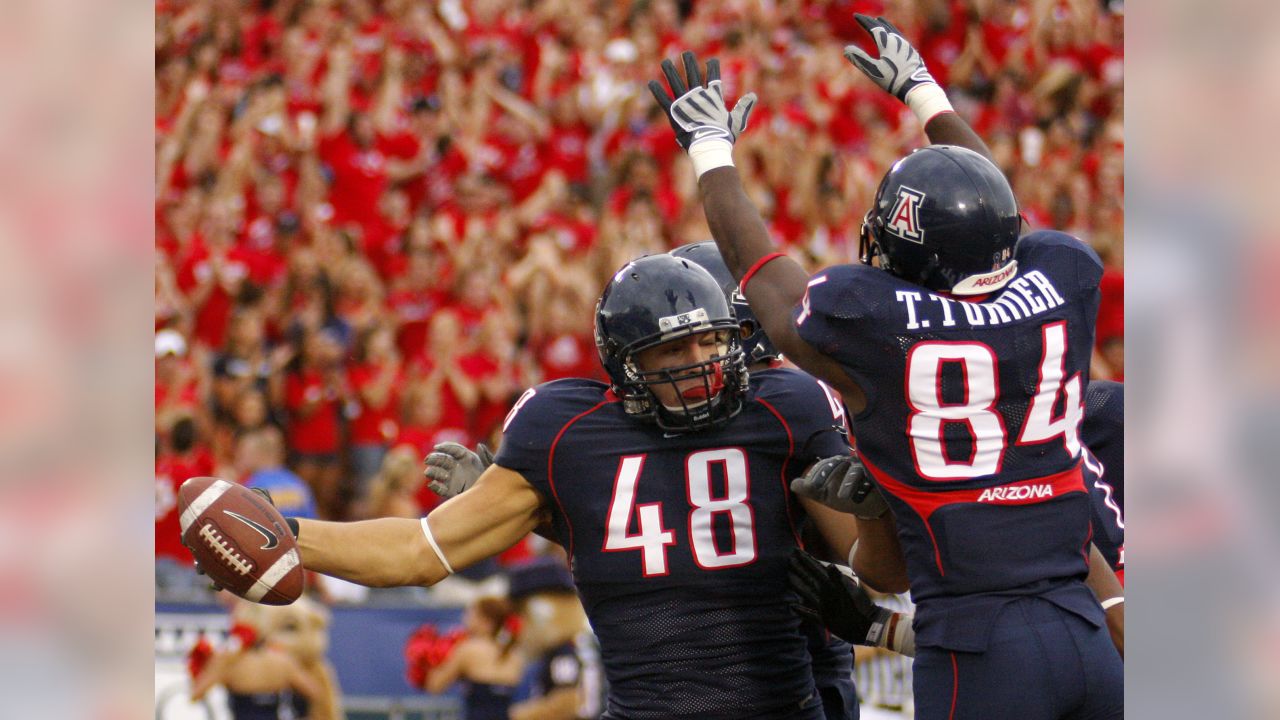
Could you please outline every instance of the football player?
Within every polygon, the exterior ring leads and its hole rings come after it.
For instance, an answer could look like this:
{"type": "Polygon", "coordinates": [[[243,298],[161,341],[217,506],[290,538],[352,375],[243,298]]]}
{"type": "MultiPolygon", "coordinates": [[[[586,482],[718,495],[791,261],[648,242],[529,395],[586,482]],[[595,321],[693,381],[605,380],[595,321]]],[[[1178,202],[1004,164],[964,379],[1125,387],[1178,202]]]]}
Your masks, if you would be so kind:
{"type": "MultiPolygon", "coordinates": [[[[807,640],[813,674],[827,720],[856,720],[859,716],[858,698],[853,676],[853,651],[851,645],[839,636],[831,634],[822,623],[809,620],[800,626],[807,640]]],[[[681,246],[671,251],[672,256],[688,259],[707,269],[720,285],[730,303],[739,324],[742,349],[747,359],[749,372],[755,377],[782,365],[781,354],[769,339],[744,298],[712,239],[681,246]]],[[[821,555],[839,557],[839,553],[830,552],[828,544],[811,523],[801,522],[801,537],[806,547],[815,548],[821,555]]],[[[855,638],[855,642],[865,642],[865,626],[862,635],[855,638]]],[[[826,412],[826,408],[814,407],[813,411],[826,412]]],[[[859,621],[865,623],[864,616],[858,616],[859,621]]]]}
{"type": "MultiPolygon", "coordinates": [[[[597,305],[595,337],[610,384],[568,378],[529,389],[507,415],[500,452],[471,489],[445,502],[420,521],[390,518],[350,523],[292,520],[305,567],[369,586],[430,585],[459,569],[505,550],[545,521],[572,558],[575,585],[599,642],[608,685],[607,718],[764,718],[821,720],[823,715],[788,585],[788,561],[798,543],[795,506],[787,482],[817,458],[847,452],[839,402],[811,377],[781,368],[749,381],[737,323],[716,281],[697,264],[665,254],[641,258],[621,268],[607,285],[597,305]]],[[[820,525],[833,511],[806,499],[806,510],[820,525]]]]}
{"type": "MultiPolygon", "coordinates": [[[[803,623],[802,628],[807,640],[813,674],[827,720],[852,720],[858,717],[857,695],[853,680],[853,655],[850,643],[829,633],[822,622],[803,623]]],[[[707,270],[721,287],[739,325],[740,344],[751,376],[759,379],[762,373],[782,365],[781,355],[769,340],[747,305],[713,241],[709,240],[684,245],[671,251],[672,256],[692,261],[707,270]]],[[[482,445],[474,453],[458,443],[439,443],[426,459],[426,474],[433,490],[447,499],[469,488],[493,459],[482,445]]],[[[801,535],[805,545],[826,548],[828,543],[811,524],[800,519],[801,535]]],[[[855,642],[866,642],[866,636],[875,614],[865,614],[856,618],[862,625],[863,632],[855,638],[855,642]]],[[[853,538],[851,532],[838,541],[846,547],[851,545],[853,538]]],[[[814,408],[819,412],[829,412],[828,408],[814,408]]]]}
{"type": "Polygon", "coordinates": [[[668,59],[662,67],[672,94],[655,81],[649,85],[693,163],[709,225],[725,260],[770,338],[791,361],[839,390],[850,411],[858,453],[889,504],[898,532],[888,523],[859,523],[859,541],[850,555],[851,567],[874,588],[894,593],[910,588],[916,611],[915,707],[918,718],[1017,718],[1121,717],[1123,713],[1123,604],[1115,578],[1090,543],[1090,511],[1079,433],[1103,267],[1093,250],[1060,232],[1034,232],[1020,239],[1019,209],[1007,181],[991,161],[983,143],[956,114],[910,43],[887,21],[859,15],[858,20],[874,37],[879,58],[850,45],[845,54],[861,71],[910,107],[934,144],[897,161],[884,177],[863,225],[862,264],[836,266],[809,278],[799,264],[777,252],[733,165],[732,143],[745,129],[755,97],[749,93],[728,110],[714,59],[703,73],[693,53],[683,53],[684,79],[668,59]],[[900,536],[906,562],[894,547],[900,536]]]}

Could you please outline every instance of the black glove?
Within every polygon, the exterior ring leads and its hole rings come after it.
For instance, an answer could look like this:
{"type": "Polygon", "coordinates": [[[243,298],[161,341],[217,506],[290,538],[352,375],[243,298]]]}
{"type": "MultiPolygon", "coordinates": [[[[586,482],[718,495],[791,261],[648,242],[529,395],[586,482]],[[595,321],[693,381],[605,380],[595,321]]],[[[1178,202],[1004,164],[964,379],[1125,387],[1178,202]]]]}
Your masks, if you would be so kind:
{"type": "MultiPolygon", "coordinates": [[[[221,591],[225,588],[210,579],[209,586],[213,591],[221,591]]],[[[194,564],[194,569],[198,575],[207,576],[197,560],[194,564]]]]}
{"type": "MultiPolygon", "coordinates": [[[[298,519],[291,517],[284,518],[286,524],[294,538],[297,539],[299,535],[299,528],[298,519]]],[[[262,497],[273,507],[275,507],[274,500],[268,489],[262,488],[250,488],[251,491],[258,494],[262,497]]]]}
{"type": "Polygon", "coordinates": [[[493,461],[493,453],[482,443],[477,445],[477,451],[473,452],[457,442],[443,442],[434,446],[433,451],[425,459],[426,468],[424,472],[429,488],[444,499],[455,497],[470,488],[493,461]]]}
{"type": "Polygon", "coordinates": [[[648,86],[657,103],[661,106],[675,132],[678,144],[686,150],[705,140],[720,139],[732,144],[745,129],[751,111],[757,99],[755,93],[748,93],[740,98],[731,111],[726,109],[718,60],[713,58],[707,62],[705,85],[694,52],[685,51],[682,55],[688,86],[680,77],[673,63],[668,58],[662,61],[661,68],[673,94],[669,95],[661,83],[655,80],[649,81],[648,86]]]}
{"type": "Polygon", "coordinates": [[[820,561],[797,547],[793,552],[789,567],[790,588],[800,597],[800,603],[792,606],[798,613],[818,620],[833,634],[852,644],[883,647],[893,612],[876,605],[861,587],[855,575],[847,568],[820,561]]]}
{"type": "Polygon", "coordinates": [[[796,494],[813,500],[840,512],[850,513],[862,519],[876,519],[882,517],[888,509],[883,496],[862,464],[855,455],[835,456],[820,460],[809,467],[802,476],[793,480],[790,487],[796,494]]]}
{"type": "Polygon", "coordinates": [[[856,13],[855,18],[871,35],[874,40],[879,57],[873,58],[855,44],[846,46],[843,53],[847,60],[865,74],[879,86],[905,103],[907,94],[916,87],[925,83],[936,83],[918,52],[895,26],[883,17],[874,18],[856,13]]]}

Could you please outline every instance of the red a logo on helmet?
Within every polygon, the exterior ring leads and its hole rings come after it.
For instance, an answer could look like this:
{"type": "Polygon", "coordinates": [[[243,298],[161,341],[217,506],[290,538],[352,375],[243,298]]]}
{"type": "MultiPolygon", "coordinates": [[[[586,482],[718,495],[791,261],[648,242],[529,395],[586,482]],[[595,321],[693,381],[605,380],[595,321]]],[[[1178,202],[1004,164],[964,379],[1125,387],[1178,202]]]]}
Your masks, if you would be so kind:
{"type": "Polygon", "coordinates": [[[904,186],[899,188],[897,200],[886,226],[887,230],[902,239],[917,243],[923,243],[924,229],[920,227],[919,214],[919,207],[926,197],[924,193],[904,186]]]}

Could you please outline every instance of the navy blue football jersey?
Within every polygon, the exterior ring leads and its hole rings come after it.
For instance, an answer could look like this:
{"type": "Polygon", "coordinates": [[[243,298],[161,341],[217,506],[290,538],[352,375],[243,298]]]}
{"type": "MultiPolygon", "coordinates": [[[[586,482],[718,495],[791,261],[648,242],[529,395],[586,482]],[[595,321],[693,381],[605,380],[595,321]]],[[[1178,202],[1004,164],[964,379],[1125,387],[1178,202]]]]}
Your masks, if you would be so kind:
{"type": "Polygon", "coordinates": [[[550,382],[526,392],[509,414],[496,463],[519,473],[548,500],[554,531],[569,552],[578,593],[599,641],[609,689],[609,718],[821,718],[799,619],[791,609],[787,578],[788,558],[798,543],[797,512],[788,482],[817,458],[848,452],[838,400],[814,379],[798,371],[779,369],[754,374],[741,412],[725,426],[695,433],[670,433],[626,415],[620,402],[601,383],[575,379],[550,382]]]}
{"type": "Polygon", "coordinates": [[[1086,393],[1085,412],[1081,435],[1085,450],[1086,481],[1091,495],[1093,519],[1094,544],[1117,573],[1123,572],[1124,556],[1123,485],[1124,481],[1124,444],[1123,435],[1124,411],[1124,384],[1112,381],[1092,381],[1086,393]]]}
{"type": "Polygon", "coordinates": [[[802,339],[837,362],[867,392],[867,406],[850,424],[860,456],[884,492],[898,524],[917,612],[917,643],[973,652],[985,649],[989,625],[1008,598],[1036,593],[1095,624],[1104,620],[1095,600],[1084,584],[1090,538],[1090,503],[1081,468],[1082,448],[1079,432],[1094,337],[1102,264],[1094,252],[1075,238],[1056,232],[1036,232],[1021,238],[1015,253],[1019,275],[1001,291],[978,302],[940,295],[867,265],[841,265],[814,275],[794,318],[802,339]]]}

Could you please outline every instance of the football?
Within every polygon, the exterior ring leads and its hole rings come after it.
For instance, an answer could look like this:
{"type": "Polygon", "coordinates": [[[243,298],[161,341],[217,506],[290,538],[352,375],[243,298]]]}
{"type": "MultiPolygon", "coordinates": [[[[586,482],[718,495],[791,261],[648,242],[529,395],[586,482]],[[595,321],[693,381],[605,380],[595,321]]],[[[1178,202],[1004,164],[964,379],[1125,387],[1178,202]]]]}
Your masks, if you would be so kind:
{"type": "Polygon", "coordinates": [[[213,582],[236,595],[254,602],[273,605],[287,605],[298,599],[304,587],[304,573],[295,539],[278,510],[259,494],[234,482],[211,477],[194,477],[184,482],[179,491],[178,506],[183,543],[190,549],[201,568],[213,582]]]}

